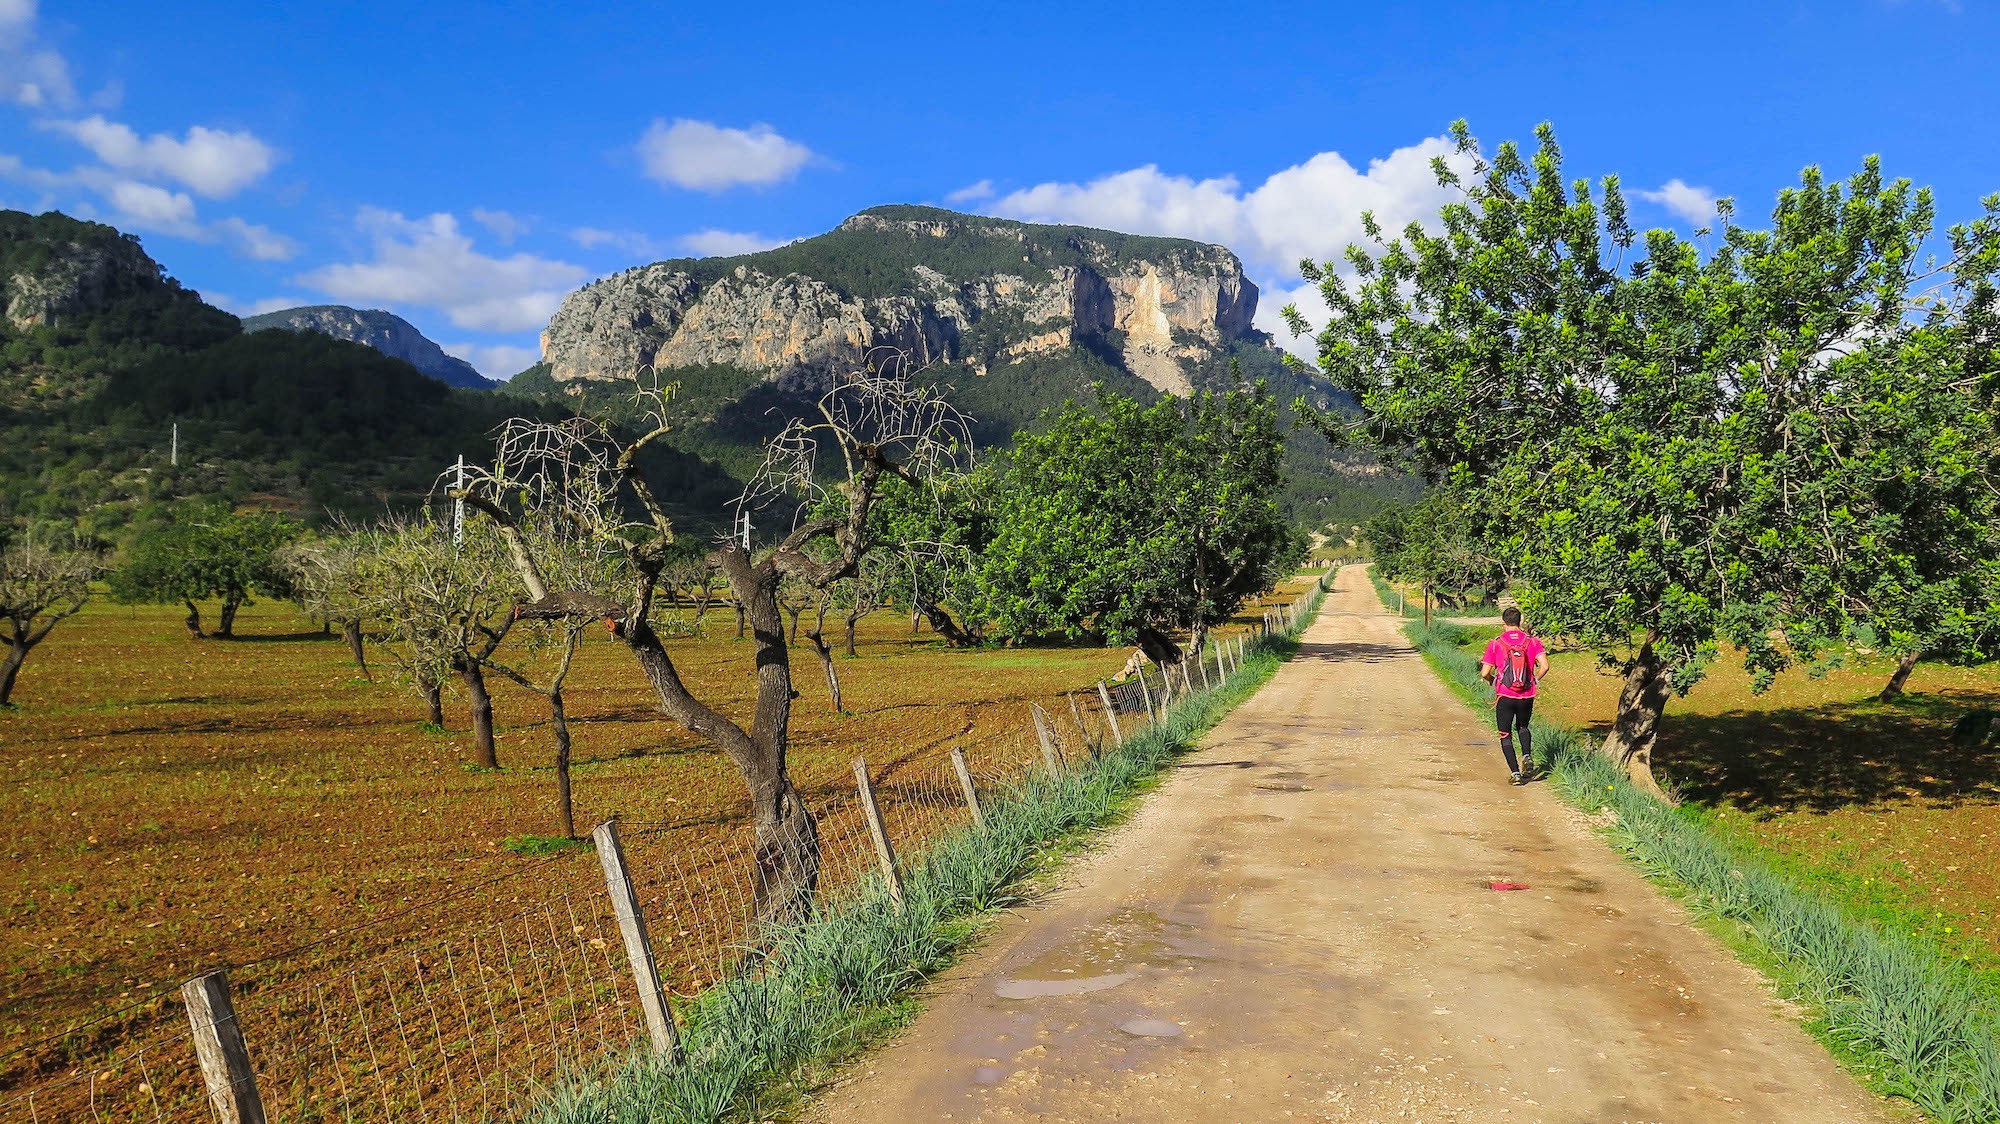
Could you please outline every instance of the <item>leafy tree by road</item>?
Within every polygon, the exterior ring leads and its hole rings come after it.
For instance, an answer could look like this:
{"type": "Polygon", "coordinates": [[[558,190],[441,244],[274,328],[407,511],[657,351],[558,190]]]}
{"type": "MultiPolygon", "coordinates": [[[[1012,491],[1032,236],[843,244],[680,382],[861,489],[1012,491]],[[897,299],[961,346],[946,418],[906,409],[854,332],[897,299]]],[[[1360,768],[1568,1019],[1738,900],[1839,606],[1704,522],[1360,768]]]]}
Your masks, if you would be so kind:
{"type": "Polygon", "coordinates": [[[1138,644],[1156,662],[1176,662],[1183,652],[1170,633],[1186,629],[1197,654],[1209,629],[1233,615],[1246,599],[1266,589],[1303,555],[1304,539],[1279,513],[1281,442],[1275,406],[1261,385],[1183,399],[1168,397],[1149,407],[1101,390],[1094,409],[1070,405],[1044,432],[1018,437],[1010,470],[994,491],[994,536],[983,552],[982,582],[988,613],[999,633],[1017,638],[1056,634],[1138,644]]]}
{"type": "MultiPolygon", "coordinates": [[[[1649,786],[1659,719],[1671,696],[1700,680],[1723,641],[1738,645],[1758,684],[1850,633],[1858,568],[1882,565],[1882,555],[1842,552],[1874,483],[1849,455],[1901,423],[1897,412],[1870,410],[1857,430],[1850,414],[1880,401],[1886,385],[1853,376],[1887,362],[1914,329],[1911,301],[1925,285],[1945,285],[1954,308],[1991,287],[1990,218],[1956,233],[1951,263],[1933,272],[1920,254],[1933,225],[1930,194],[1884,177],[1873,159],[1846,182],[1829,182],[1814,168],[1778,196],[1769,231],[1740,226],[1726,202],[1702,241],[1630,227],[1617,179],[1567,182],[1553,130],[1543,125],[1533,154],[1503,143],[1486,162],[1461,122],[1453,130],[1474,171],[1463,180],[1439,160],[1436,174],[1463,196],[1443,209],[1435,233],[1415,225],[1390,238],[1367,220],[1374,247],[1350,247],[1343,272],[1330,262],[1312,271],[1333,314],[1317,335],[1320,368],[1363,407],[1359,421],[1319,414],[1316,424],[1335,437],[1359,436],[1400,454],[1432,483],[1476,484],[1502,505],[1504,531],[1492,539],[1538,625],[1605,652],[1626,677],[1606,750],[1649,786]]],[[[1288,308],[1295,331],[1309,327],[1288,308]]]]}

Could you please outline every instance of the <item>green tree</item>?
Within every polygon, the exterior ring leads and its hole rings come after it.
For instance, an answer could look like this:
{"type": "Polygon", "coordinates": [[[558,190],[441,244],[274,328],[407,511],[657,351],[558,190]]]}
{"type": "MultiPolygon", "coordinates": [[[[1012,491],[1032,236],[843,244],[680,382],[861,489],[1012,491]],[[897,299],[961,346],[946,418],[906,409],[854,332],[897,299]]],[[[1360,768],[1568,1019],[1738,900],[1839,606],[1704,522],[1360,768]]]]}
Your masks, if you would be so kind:
{"type": "Polygon", "coordinates": [[[1919,251],[1931,229],[1932,199],[1903,181],[1885,182],[1874,159],[1844,184],[1826,182],[1816,168],[1778,196],[1770,231],[1739,227],[1725,202],[1704,244],[1662,230],[1634,233],[1616,180],[1565,182],[1553,129],[1543,125],[1531,156],[1503,143],[1487,163],[1461,122],[1453,130],[1474,171],[1463,181],[1440,159],[1436,174],[1464,196],[1443,208],[1437,233],[1413,225],[1389,240],[1368,217],[1375,248],[1349,247],[1344,275],[1331,262],[1312,271],[1334,315],[1317,335],[1320,368],[1362,406],[1358,422],[1320,414],[1318,424],[1333,436],[1363,436],[1402,455],[1431,482],[1481,488],[1504,506],[1504,542],[1524,607],[1543,627],[1603,651],[1626,677],[1605,750],[1648,786],[1661,713],[1704,674],[1723,640],[1737,645],[1759,685],[1794,661],[1814,657],[1854,625],[1855,558],[1836,549],[1852,533],[1865,483],[1854,473],[1829,470],[1860,437],[1838,420],[1865,384],[1850,374],[1883,362],[1909,334],[1908,301],[1927,273],[1919,251]]]}
{"type": "Polygon", "coordinates": [[[12,706],[11,696],[20,670],[32,649],[41,643],[58,624],[81,611],[90,598],[89,584],[100,570],[95,556],[64,546],[53,546],[24,538],[0,547],[0,621],[7,625],[5,655],[0,657],[0,707],[12,706]]]}
{"type": "Polygon", "coordinates": [[[1367,522],[1367,535],[1382,576],[1394,580],[1413,581],[1447,607],[1488,600],[1504,587],[1506,576],[1481,522],[1476,492],[1469,495],[1457,489],[1437,488],[1412,505],[1385,508],[1367,522]]]}
{"type": "Polygon", "coordinates": [[[172,512],[169,523],[141,530],[128,547],[123,564],[110,574],[112,595],[123,602],[183,603],[188,610],[185,624],[194,638],[204,638],[199,602],[220,599],[214,638],[232,639],[235,616],[254,594],[287,598],[293,591],[278,552],[302,532],[300,524],[286,517],[268,512],[233,513],[217,505],[186,505],[172,512]]]}
{"type": "Polygon", "coordinates": [[[1116,643],[1136,642],[1155,662],[1176,662],[1183,653],[1170,634],[1185,629],[1197,654],[1209,629],[1233,615],[1247,598],[1266,589],[1304,554],[1304,537],[1286,523],[1278,508],[1282,446],[1275,405],[1260,385],[1183,399],[1168,397],[1149,408],[1100,388],[1095,410],[1072,405],[1054,418],[1045,432],[1018,437],[1011,468],[994,491],[994,534],[983,555],[982,582],[988,613],[999,633],[1016,638],[1040,635],[1099,636],[1116,643]]]}

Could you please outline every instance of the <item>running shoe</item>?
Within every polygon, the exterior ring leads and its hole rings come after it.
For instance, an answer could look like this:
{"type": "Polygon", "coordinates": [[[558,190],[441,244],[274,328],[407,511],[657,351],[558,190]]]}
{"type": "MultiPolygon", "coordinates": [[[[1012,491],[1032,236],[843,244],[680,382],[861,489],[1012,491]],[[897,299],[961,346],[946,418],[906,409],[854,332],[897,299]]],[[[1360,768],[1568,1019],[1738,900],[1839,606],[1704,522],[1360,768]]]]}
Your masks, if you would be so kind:
{"type": "Polygon", "coordinates": [[[1527,780],[1523,772],[1515,771],[1510,774],[1511,779],[1510,783],[1517,786],[1526,784],[1527,780]]]}

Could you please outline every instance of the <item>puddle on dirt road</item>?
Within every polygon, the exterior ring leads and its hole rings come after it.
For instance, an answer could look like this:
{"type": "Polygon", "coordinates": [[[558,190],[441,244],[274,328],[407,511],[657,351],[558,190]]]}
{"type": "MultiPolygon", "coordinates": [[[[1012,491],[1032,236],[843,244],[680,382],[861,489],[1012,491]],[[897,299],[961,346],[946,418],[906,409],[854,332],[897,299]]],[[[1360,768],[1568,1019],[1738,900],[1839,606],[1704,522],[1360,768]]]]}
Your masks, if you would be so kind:
{"type": "Polygon", "coordinates": [[[1001,999],[1022,1000],[1089,993],[1111,989],[1136,979],[1144,967],[1188,966],[1207,957],[1185,946],[1194,933],[1194,927],[1142,910],[1124,910],[1110,916],[1072,943],[1050,950],[994,982],[994,994],[1001,999]]]}
{"type": "Polygon", "coordinates": [[[1291,783],[1267,783],[1254,784],[1254,790],[1269,793],[1295,793],[1312,791],[1312,787],[1307,785],[1291,783]]]}
{"type": "Polygon", "coordinates": [[[1120,1030],[1130,1035],[1149,1038],[1177,1037],[1183,1033],[1183,1028],[1180,1024],[1163,1020],[1150,1018],[1130,1018],[1118,1024],[1120,1030]]]}

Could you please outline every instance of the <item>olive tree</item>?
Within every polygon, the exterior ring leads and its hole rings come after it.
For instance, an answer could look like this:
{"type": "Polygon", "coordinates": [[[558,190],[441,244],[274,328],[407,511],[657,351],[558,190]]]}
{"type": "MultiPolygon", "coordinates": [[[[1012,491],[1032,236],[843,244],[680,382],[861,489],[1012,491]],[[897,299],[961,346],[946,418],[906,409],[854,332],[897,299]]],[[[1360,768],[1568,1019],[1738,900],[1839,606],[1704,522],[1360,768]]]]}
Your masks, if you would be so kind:
{"type": "Polygon", "coordinates": [[[100,573],[96,557],[80,550],[23,539],[0,547],[0,621],[6,622],[6,653],[0,660],[0,707],[12,706],[11,697],[20,670],[33,648],[43,642],[57,625],[80,612],[90,599],[90,582],[100,573]]]}
{"type": "Polygon", "coordinates": [[[587,418],[551,423],[511,422],[500,435],[494,465],[480,471],[460,494],[496,526],[508,542],[524,619],[600,619],[625,644],[668,716],[726,753],[744,781],[755,840],[754,909],[761,921],[792,922],[810,913],[820,862],[816,823],[788,772],[789,726],[794,690],[778,587],[786,577],[823,587],[851,575],[869,546],[869,515],[887,479],[917,480],[970,454],[969,431],[964,419],[934,390],[918,386],[891,365],[839,376],[807,415],[792,420],[768,444],[761,466],[734,505],[737,513],[764,512],[760,525],[791,524],[771,549],[754,553],[738,538],[723,539],[707,555],[743,607],[755,646],[755,697],[750,714],[733,717],[689,689],[650,618],[664,570],[674,556],[675,529],[644,471],[643,453],[668,433],[666,396],[654,394],[646,405],[653,427],[633,440],[587,418]],[[593,537],[620,550],[628,584],[620,599],[555,584],[522,523],[522,495],[544,496],[593,537]],[[835,495],[841,502],[836,515],[815,515],[835,495]]]}
{"type": "MultiPolygon", "coordinates": [[[[1320,370],[1361,405],[1359,418],[1311,414],[1329,436],[1362,438],[1401,456],[1433,483],[1479,489],[1497,505],[1489,539],[1538,625],[1599,650],[1625,678],[1605,751],[1654,789],[1653,755],[1665,706],[1701,678],[1724,642],[1735,645],[1760,686],[1790,663],[1814,659],[1854,628],[1857,570],[1883,559],[1842,550],[1874,485],[1849,457],[1901,423],[1893,411],[1853,415],[1886,388],[1859,375],[1888,363],[1917,327],[1913,303],[1927,284],[1990,292],[1986,221],[1955,236],[1953,261],[1934,267],[1920,253],[1933,225],[1930,194],[1884,178],[1875,159],[1842,184],[1811,168],[1779,195],[1767,230],[1740,226],[1726,201],[1700,242],[1664,230],[1634,231],[1617,179],[1566,181],[1553,129],[1542,125],[1533,154],[1503,143],[1488,162],[1461,122],[1453,127],[1465,176],[1441,159],[1434,166],[1440,183],[1459,190],[1432,231],[1414,223],[1393,237],[1365,218],[1372,245],[1349,247],[1344,262],[1307,265],[1333,315],[1316,332],[1320,370]]],[[[1294,308],[1285,310],[1294,331],[1310,330],[1294,308]]]]}

